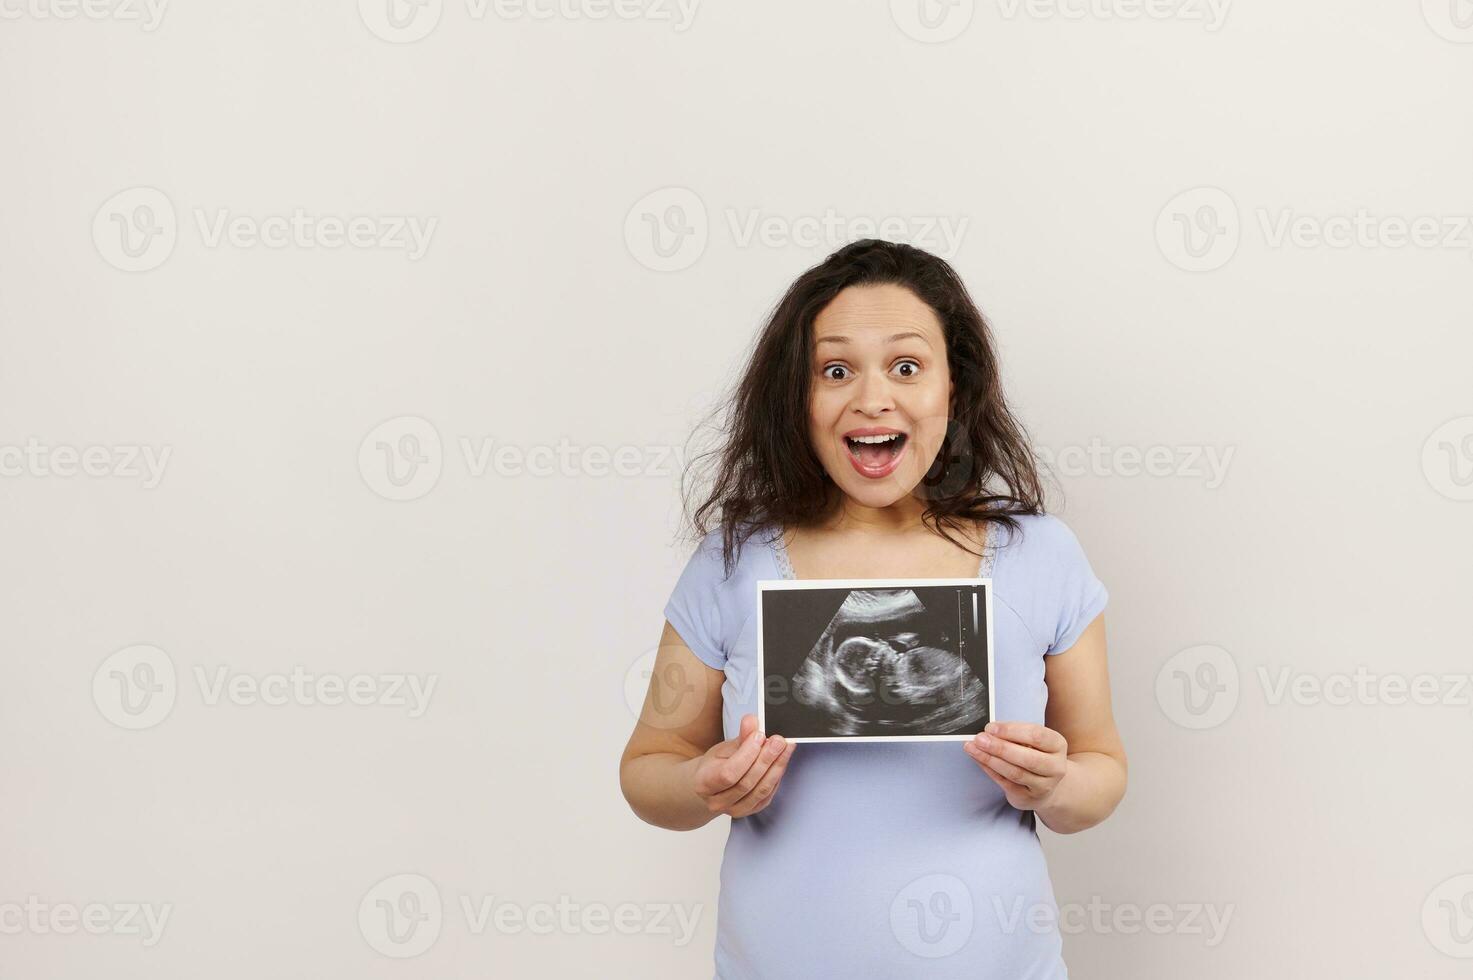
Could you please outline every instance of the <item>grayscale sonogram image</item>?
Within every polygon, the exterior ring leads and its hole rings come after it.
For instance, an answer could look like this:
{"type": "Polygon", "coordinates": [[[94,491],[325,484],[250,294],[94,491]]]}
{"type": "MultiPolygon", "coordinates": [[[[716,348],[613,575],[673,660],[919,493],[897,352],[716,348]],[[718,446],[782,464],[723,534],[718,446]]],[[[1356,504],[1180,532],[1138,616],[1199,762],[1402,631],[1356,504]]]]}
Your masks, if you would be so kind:
{"type": "Polygon", "coordinates": [[[960,736],[976,734],[990,719],[985,585],[984,584],[849,588],[762,588],[762,649],[765,728],[791,739],[960,736]]]}

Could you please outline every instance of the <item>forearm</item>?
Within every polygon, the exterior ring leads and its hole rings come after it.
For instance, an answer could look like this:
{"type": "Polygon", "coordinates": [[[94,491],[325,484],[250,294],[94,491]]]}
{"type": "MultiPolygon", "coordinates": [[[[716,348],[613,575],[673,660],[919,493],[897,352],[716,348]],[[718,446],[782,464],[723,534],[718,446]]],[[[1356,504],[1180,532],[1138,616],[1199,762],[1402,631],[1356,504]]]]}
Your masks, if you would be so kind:
{"type": "Polygon", "coordinates": [[[712,820],[714,815],[694,790],[694,773],[700,757],[689,758],[673,753],[650,753],[627,760],[620,770],[621,789],[631,808],[640,819],[655,826],[680,831],[697,829],[712,820]]]}
{"type": "Polygon", "coordinates": [[[1079,752],[1068,755],[1066,772],[1047,800],[1035,809],[1037,816],[1050,830],[1060,834],[1070,834],[1090,828],[1107,818],[1123,797],[1126,786],[1126,768],[1121,760],[1101,752],[1079,752]]]}

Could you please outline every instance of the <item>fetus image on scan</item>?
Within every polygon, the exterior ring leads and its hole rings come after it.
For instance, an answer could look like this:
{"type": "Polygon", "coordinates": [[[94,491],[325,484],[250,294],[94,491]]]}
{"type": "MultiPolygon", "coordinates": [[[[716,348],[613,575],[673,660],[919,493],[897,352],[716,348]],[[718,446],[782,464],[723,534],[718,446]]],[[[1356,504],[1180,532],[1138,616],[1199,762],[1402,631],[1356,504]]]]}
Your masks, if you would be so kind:
{"type": "Polygon", "coordinates": [[[930,613],[912,589],[852,590],[793,676],[794,698],[825,720],[824,728],[834,735],[939,735],[966,731],[987,716],[986,687],[958,652],[957,629],[947,627],[948,615],[941,609],[930,613]]]}

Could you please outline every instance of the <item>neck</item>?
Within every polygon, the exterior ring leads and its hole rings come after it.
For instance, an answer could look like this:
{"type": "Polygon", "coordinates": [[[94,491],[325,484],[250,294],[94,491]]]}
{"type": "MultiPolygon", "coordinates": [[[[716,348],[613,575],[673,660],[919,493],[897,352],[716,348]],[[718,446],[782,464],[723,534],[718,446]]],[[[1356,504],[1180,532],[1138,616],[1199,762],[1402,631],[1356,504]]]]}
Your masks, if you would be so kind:
{"type": "Polygon", "coordinates": [[[829,530],[865,530],[886,533],[898,533],[920,529],[925,526],[922,517],[926,508],[923,502],[908,494],[889,505],[877,508],[861,504],[831,484],[831,493],[839,499],[830,506],[829,530]]]}

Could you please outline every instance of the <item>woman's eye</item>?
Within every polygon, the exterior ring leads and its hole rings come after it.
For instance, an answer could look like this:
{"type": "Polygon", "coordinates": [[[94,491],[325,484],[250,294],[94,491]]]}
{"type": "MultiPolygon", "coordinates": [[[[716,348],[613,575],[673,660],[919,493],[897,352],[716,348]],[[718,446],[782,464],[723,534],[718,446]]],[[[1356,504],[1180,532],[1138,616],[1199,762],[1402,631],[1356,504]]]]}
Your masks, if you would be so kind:
{"type": "MultiPolygon", "coordinates": [[[[900,375],[905,378],[914,378],[920,369],[919,363],[913,360],[905,360],[897,364],[894,370],[907,369],[900,375]]],[[[830,364],[823,369],[824,376],[830,380],[843,380],[843,375],[835,376],[832,372],[847,372],[848,368],[838,364],[830,364]]]]}

